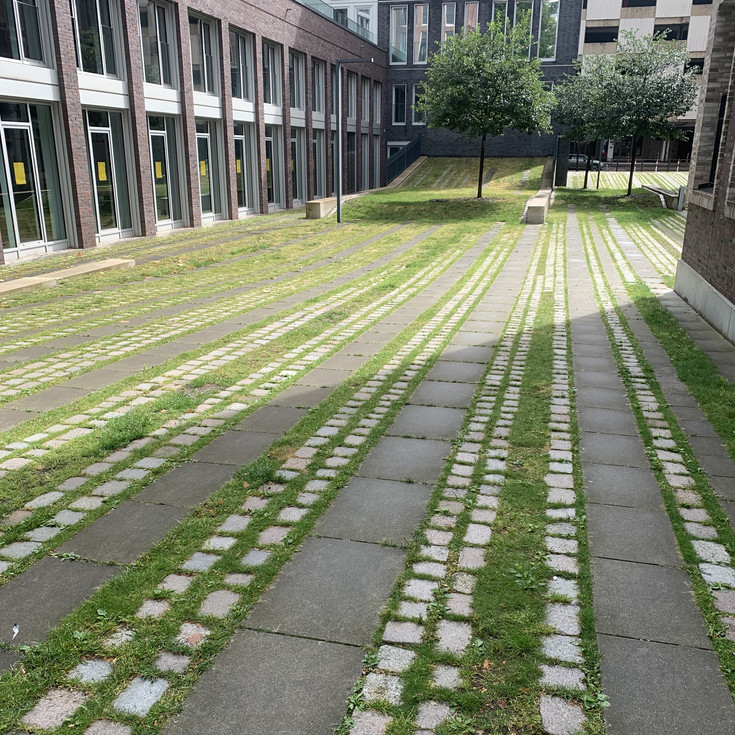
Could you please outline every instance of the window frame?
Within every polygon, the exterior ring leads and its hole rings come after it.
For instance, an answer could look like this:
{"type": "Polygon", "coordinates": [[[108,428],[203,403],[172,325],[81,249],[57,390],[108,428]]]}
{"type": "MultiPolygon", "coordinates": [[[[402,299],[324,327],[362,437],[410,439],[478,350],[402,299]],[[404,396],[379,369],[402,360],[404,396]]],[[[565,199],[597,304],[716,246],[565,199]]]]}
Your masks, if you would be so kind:
{"type": "Polygon", "coordinates": [[[253,102],[254,98],[254,39],[251,33],[230,27],[229,31],[230,47],[230,63],[231,71],[234,67],[232,50],[233,40],[237,42],[237,65],[240,94],[235,94],[234,85],[234,77],[231,72],[231,93],[233,98],[253,102]]]}
{"type": "Polygon", "coordinates": [[[540,61],[545,62],[551,62],[556,60],[558,49],[559,18],[561,7],[561,0],[540,0],[541,4],[540,10],[539,25],[537,41],[537,54],[540,61]],[[541,56],[541,37],[543,30],[544,6],[552,4],[556,4],[556,26],[554,36],[553,51],[555,52],[550,56],[541,56]]]}
{"type": "Polygon", "coordinates": [[[176,89],[178,85],[176,70],[177,66],[174,56],[175,40],[175,30],[171,13],[171,6],[159,0],[146,0],[150,23],[151,14],[155,25],[155,40],[156,44],[159,82],[153,82],[148,80],[146,72],[145,41],[142,30],[141,12],[143,7],[138,1],[138,25],[141,47],[144,76],[146,83],[176,89]],[[163,25],[167,39],[165,43],[166,52],[164,55],[160,32],[161,24],[161,19],[159,15],[159,9],[163,14],[163,25]],[[167,58],[169,82],[164,80],[164,58],[167,58]]]}
{"type": "Polygon", "coordinates": [[[370,84],[371,80],[367,77],[362,77],[361,82],[361,119],[363,123],[368,123],[370,120],[370,107],[371,95],[370,84]]]}
{"type": "Polygon", "coordinates": [[[13,33],[19,57],[11,56],[0,56],[1,59],[44,67],[51,67],[53,55],[50,43],[48,12],[46,3],[38,0],[27,1],[19,0],[12,0],[12,10],[13,14],[12,25],[8,24],[8,31],[12,41],[13,33]],[[35,15],[41,59],[36,59],[25,54],[26,38],[22,32],[23,28],[18,5],[22,5],[35,8],[35,15]]]}
{"type": "Polygon", "coordinates": [[[189,40],[192,53],[192,84],[195,92],[217,96],[220,91],[220,82],[217,70],[218,53],[217,36],[213,25],[218,21],[189,12],[188,16],[189,22],[189,40]],[[198,37],[200,41],[200,52],[202,61],[203,89],[197,89],[194,82],[194,72],[192,35],[191,31],[192,19],[198,23],[200,30],[198,37]],[[206,52],[209,45],[209,53],[206,52]]]}
{"type": "Polygon", "coordinates": [[[397,126],[403,126],[407,125],[406,102],[407,102],[406,95],[406,83],[402,84],[396,84],[392,85],[391,114],[392,125],[397,126]],[[399,108],[399,104],[396,99],[396,94],[399,90],[403,90],[402,115],[403,120],[398,120],[396,117],[396,112],[399,108]]]}
{"type": "Polygon", "coordinates": [[[326,61],[312,57],[311,69],[312,79],[312,100],[311,107],[313,113],[325,114],[326,96],[326,91],[325,87],[326,77],[326,61]]]}
{"type": "Polygon", "coordinates": [[[414,5],[413,46],[413,63],[416,65],[425,65],[428,61],[428,43],[429,29],[430,7],[428,3],[422,3],[414,5]],[[419,18],[423,21],[419,24],[419,18]],[[423,50],[423,54],[419,53],[423,50]]]}
{"type": "MultiPolygon", "coordinates": [[[[85,73],[96,74],[102,76],[108,76],[115,79],[124,80],[119,61],[121,46],[119,32],[121,25],[121,20],[119,16],[119,6],[115,3],[108,0],[90,0],[94,2],[97,26],[97,35],[102,71],[92,71],[84,68],[84,62],[82,54],[81,35],[79,29],[79,23],[78,0],[70,0],[70,4],[77,63],[77,69],[85,73]],[[100,10],[100,2],[106,3],[110,23],[109,30],[109,39],[111,43],[111,53],[115,68],[114,72],[108,71],[108,48],[105,38],[100,10]]],[[[124,60],[122,66],[124,70],[124,60]]]]}
{"type": "Polygon", "coordinates": [[[263,99],[264,103],[276,107],[282,107],[283,103],[282,74],[281,62],[282,63],[281,45],[263,38],[262,45],[262,65],[263,99]],[[269,81],[266,86],[266,79],[269,81]]]}
{"type": "Polygon", "coordinates": [[[302,53],[293,49],[289,49],[289,82],[290,108],[296,110],[304,112],[306,107],[306,88],[305,65],[305,55],[302,53]]]}
{"type": "Polygon", "coordinates": [[[389,65],[406,65],[408,61],[408,5],[391,5],[389,10],[390,12],[389,43],[389,65]],[[401,48],[393,43],[394,40],[403,41],[403,60],[400,59],[401,48]],[[402,15],[402,20],[398,21],[396,19],[397,12],[402,15]],[[401,38],[397,37],[400,32],[401,38]]]}
{"type": "Polygon", "coordinates": [[[479,25],[479,2],[476,0],[471,1],[473,2],[466,2],[464,8],[464,26],[465,32],[472,32],[476,31],[479,25]],[[468,24],[468,8],[474,8],[474,23],[472,27],[468,24]]]}
{"type": "Polygon", "coordinates": [[[442,5],[441,28],[441,43],[444,43],[448,37],[455,35],[456,31],[456,2],[444,2],[442,5]],[[448,23],[448,16],[450,8],[452,12],[452,23],[448,23]]]}
{"type": "Polygon", "coordinates": [[[417,96],[424,92],[424,85],[421,83],[414,83],[412,86],[412,102],[411,106],[412,112],[412,126],[426,126],[425,113],[419,113],[416,108],[417,96]]]}

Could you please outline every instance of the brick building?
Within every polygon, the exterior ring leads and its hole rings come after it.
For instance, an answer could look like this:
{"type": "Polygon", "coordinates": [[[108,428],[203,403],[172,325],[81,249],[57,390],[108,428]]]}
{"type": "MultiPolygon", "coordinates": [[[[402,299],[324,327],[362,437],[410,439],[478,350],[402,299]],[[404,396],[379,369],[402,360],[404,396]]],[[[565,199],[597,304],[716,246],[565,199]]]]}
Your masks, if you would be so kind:
{"type": "Polygon", "coordinates": [[[8,0],[0,17],[0,232],[3,259],[19,257],[28,252],[95,245],[99,240],[144,235],[287,207],[332,193],[334,186],[336,79],[334,64],[338,58],[373,57],[375,62],[343,66],[344,190],[368,189],[381,181],[382,150],[381,127],[386,58],[367,33],[357,33],[293,0],[190,0],[186,3],[148,0],[8,0]]]}
{"type": "Polygon", "coordinates": [[[689,205],[683,252],[677,270],[675,290],[728,338],[735,342],[735,0],[721,0],[715,6],[709,31],[708,52],[706,58],[699,101],[688,195],[689,205]]]}

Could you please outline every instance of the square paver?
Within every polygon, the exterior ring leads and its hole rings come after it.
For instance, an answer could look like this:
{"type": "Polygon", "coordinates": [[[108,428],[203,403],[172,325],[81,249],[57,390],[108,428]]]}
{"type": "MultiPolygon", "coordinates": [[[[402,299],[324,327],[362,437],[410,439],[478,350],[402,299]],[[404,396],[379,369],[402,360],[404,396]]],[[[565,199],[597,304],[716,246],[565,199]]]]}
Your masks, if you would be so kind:
{"type": "Polygon", "coordinates": [[[467,408],[470,404],[477,388],[471,384],[424,380],[413,393],[409,400],[409,404],[461,408],[467,408]]]}
{"type": "Polygon", "coordinates": [[[580,431],[608,434],[621,434],[633,436],[638,436],[637,424],[631,410],[584,407],[580,407],[578,414],[579,427],[580,431]]]}
{"type": "Polygon", "coordinates": [[[194,461],[239,466],[246,465],[253,461],[272,444],[276,437],[274,434],[259,432],[227,431],[215,439],[202,449],[195,453],[193,457],[194,461]]]}
{"type": "Polygon", "coordinates": [[[647,468],[648,464],[640,438],[627,436],[584,432],[580,432],[580,439],[581,457],[583,464],[592,463],[617,465],[631,467],[647,468]]]}
{"type": "Polygon", "coordinates": [[[711,735],[731,735],[735,730],[735,707],[723,679],[715,653],[687,646],[675,646],[604,635],[599,635],[598,643],[602,659],[602,688],[610,698],[611,706],[604,712],[610,733],[644,733],[648,735],[691,735],[696,732],[711,735]]]}
{"type": "Polygon", "coordinates": [[[637,468],[621,467],[616,465],[585,463],[583,468],[584,486],[589,500],[594,503],[642,508],[663,508],[660,489],[651,471],[647,468],[637,468]]]}
{"type": "Polygon", "coordinates": [[[131,563],[158,541],[181,520],[186,516],[186,511],[177,507],[161,505],[150,505],[134,501],[127,501],[89,525],[58,549],[59,553],[74,553],[85,558],[118,563],[131,563]]]}
{"type": "Polygon", "coordinates": [[[363,651],[356,647],[256,631],[245,630],[237,633],[231,643],[217,657],[211,669],[205,673],[185,701],[181,715],[170,722],[162,732],[166,735],[211,732],[221,735],[262,735],[266,733],[297,733],[301,735],[326,735],[344,716],[344,703],[361,671],[363,651]]]}
{"type": "Polygon", "coordinates": [[[410,479],[415,482],[434,483],[443,467],[444,460],[451,450],[451,444],[445,441],[412,439],[392,437],[383,437],[370,452],[358,471],[359,476],[398,480],[410,479]]]}
{"type": "Polygon", "coordinates": [[[308,412],[304,409],[282,406],[264,405],[232,428],[242,431],[251,431],[265,433],[283,434],[295,426],[308,412]]]}
{"type": "Polygon", "coordinates": [[[323,536],[376,543],[386,541],[404,546],[409,541],[426,512],[426,507],[430,494],[430,488],[425,485],[359,477],[354,477],[340,492],[336,499],[315,526],[314,533],[323,536]]]}
{"type": "Polygon", "coordinates": [[[453,361],[439,360],[434,365],[427,375],[427,379],[433,381],[445,381],[469,383],[476,383],[481,380],[485,370],[485,366],[480,363],[460,363],[453,361]]]}
{"type": "Polygon", "coordinates": [[[236,470],[235,466],[202,462],[186,462],[160,477],[134,497],[139,501],[149,503],[160,503],[187,508],[197,505],[205,500],[231,478],[236,470]]]}
{"type": "MultiPolygon", "coordinates": [[[[50,629],[75,608],[99,586],[120,571],[116,568],[78,560],[63,560],[46,556],[22,574],[10,580],[0,588],[0,620],[18,622],[20,627],[18,635],[13,642],[14,645],[25,645],[43,640],[50,629]]],[[[12,635],[12,625],[1,625],[0,630],[0,640],[10,644],[12,635]]]]}
{"type": "Polygon", "coordinates": [[[406,405],[401,410],[388,430],[388,435],[406,436],[419,438],[452,440],[456,438],[462,426],[465,414],[461,409],[433,406],[406,405]]]}
{"type": "Polygon", "coordinates": [[[65,720],[73,715],[86,701],[87,695],[81,692],[62,689],[52,689],[40,699],[34,707],[21,718],[23,724],[42,729],[50,730],[60,727],[65,720]]]}
{"type": "Polygon", "coordinates": [[[299,408],[311,408],[319,404],[331,395],[334,388],[297,385],[292,385],[280,394],[272,401],[272,405],[299,408]]]}
{"type": "Polygon", "coordinates": [[[693,598],[693,594],[687,574],[683,570],[668,567],[605,559],[592,559],[594,601],[597,633],[645,639],[661,642],[711,648],[702,617],[693,598]]]}
{"type": "Polygon", "coordinates": [[[278,631],[283,633],[365,646],[370,640],[378,623],[379,611],[389,596],[392,586],[403,567],[405,554],[398,549],[343,540],[310,538],[305,541],[300,552],[283,569],[273,585],[262,596],[244,622],[247,627],[278,631]]]}

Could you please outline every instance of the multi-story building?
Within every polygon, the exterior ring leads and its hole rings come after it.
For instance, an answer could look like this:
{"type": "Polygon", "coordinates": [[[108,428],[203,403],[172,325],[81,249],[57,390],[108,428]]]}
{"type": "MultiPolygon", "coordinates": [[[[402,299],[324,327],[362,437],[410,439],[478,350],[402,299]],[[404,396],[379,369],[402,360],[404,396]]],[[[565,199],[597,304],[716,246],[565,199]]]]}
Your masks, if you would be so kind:
{"type": "MultiPolygon", "coordinates": [[[[447,130],[427,130],[424,118],[415,107],[416,98],[420,94],[429,56],[449,36],[467,29],[483,28],[494,17],[512,25],[522,12],[531,16],[531,36],[530,55],[540,58],[545,80],[552,84],[573,71],[572,62],[577,56],[582,0],[458,0],[454,2],[439,0],[378,0],[378,44],[388,50],[388,88],[385,124],[389,155],[416,138],[421,138],[422,153],[430,155],[479,155],[479,142],[460,138],[447,130]]],[[[510,131],[501,138],[488,140],[487,155],[522,156],[553,155],[556,139],[556,134],[534,136],[510,131]]]]}
{"type": "Polygon", "coordinates": [[[339,59],[372,57],[374,62],[343,66],[344,178],[346,192],[369,188],[381,182],[381,127],[386,58],[366,33],[355,33],[294,0],[190,0],[176,3],[165,0],[7,0],[0,23],[0,229],[3,256],[15,258],[29,252],[91,246],[104,239],[144,235],[282,208],[332,194],[335,178],[336,81],[335,62],[339,59]]]}
{"type": "Polygon", "coordinates": [[[682,257],[678,264],[675,290],[731,341],[735,341],[735,0],[721,0],[715,6],[709,33],[709,51],[706,55],[700,93],[688,194],[689,205],[682,257]]]}

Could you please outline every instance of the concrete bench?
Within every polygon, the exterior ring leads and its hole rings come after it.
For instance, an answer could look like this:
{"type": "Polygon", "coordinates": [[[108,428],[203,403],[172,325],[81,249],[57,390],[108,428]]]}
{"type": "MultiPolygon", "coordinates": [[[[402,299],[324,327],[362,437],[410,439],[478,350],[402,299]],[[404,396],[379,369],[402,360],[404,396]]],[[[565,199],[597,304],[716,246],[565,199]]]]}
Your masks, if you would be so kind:
{"type": "Polygon", "coordinates": [[[526,213],[525,220],[527,224],[543,224],[545,220],[550,204],[552,189],[541,190],[528,201],[526,207],[526,213]]]}
{"type": "Polygon", "coordinates": [[[306,206],[306,219],[319,219],[330,215],[337,209],[337,201],[336,197],[331,197],[315,200],[307,201],[306,206]]]}
{"type": "Polygon", "coordinates": [[[680,211],[684,209],[686,194],[686,187],[679,187],[679,191],[675,192],[652,186],[645,185],[642,187],[658,195],[660,198],[665,208],[680,211]]]}

